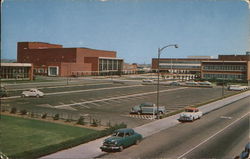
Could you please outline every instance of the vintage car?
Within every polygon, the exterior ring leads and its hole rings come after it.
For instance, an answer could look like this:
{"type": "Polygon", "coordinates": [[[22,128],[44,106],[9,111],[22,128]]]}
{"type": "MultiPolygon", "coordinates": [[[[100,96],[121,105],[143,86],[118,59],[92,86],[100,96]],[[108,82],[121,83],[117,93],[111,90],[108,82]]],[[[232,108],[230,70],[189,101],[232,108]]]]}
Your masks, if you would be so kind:
{"type": "Polygon", "coordinates": [[[142,84],[153,84],[154,82],[154,80],[152,79],[143,79],[142,82],[142,84]]]}
{"type": "Polygon", "coordinates": [[[7,97],[8,95],[7,89],[5,87],[1,86],[0,89],[0,98],[3,97],[7,97]]]}
{"type": "Polygon", "coordinates": [[[34,89],[30,89],[27,91],[23,91],[21,97],[37,97],[37,98],[45,96],[43,95],[45,94],[37,89],[32,88],[34,89]]]}
{"type": "Polygon", "coordinates": [[[197,119],[202,118],[200,117],[204,114],[197,108],[191,107],[187,107],[184,112],[180,114],[180,116],[178,120],[181,121],[193,121],[197,119]]]}
{"type": "Polygon", "coordinates": [[[99,148],[103,151],[113,151],[113,150],[117,151],[121,151],[125,148],[130,146],[134,144],[139,144],[139,143],[142,139],[142,135],[137,133],[132,129],[128,128],[123,128],[125,129],[119,129],[115,131],[114,132],[112,136],[104,140],[103,145],[99,148]]]}
{"type": "MultiPolygon", "coordinates": [[[[135,105],[137,106],[132,107],[130,113],[133,114],[157,114],[157,107],[154,103],[148,102],[146,102],[139,105],[135,105]]],[[[166,109],[165,106],[159,106],[159,114],[162,114],[166,113],[166,109]]]]}
{"type": "Polygon", "coordinates": [[[180,82],[174,81],[170,83],[169,84],[169,85],[174,86],[180,86],[182,84],[180,82]]]}

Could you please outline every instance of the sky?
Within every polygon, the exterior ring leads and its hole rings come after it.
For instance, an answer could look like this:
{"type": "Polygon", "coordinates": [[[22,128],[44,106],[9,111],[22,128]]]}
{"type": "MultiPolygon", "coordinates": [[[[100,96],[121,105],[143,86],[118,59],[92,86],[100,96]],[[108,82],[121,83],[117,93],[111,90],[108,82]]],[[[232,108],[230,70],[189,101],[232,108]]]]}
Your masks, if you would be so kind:
{"type": "Polygon", "coordinates": [[[246,51],[250,51],[250,11],[249,6],[244,0],[4,0],[1,9],[2,14],[1,19],[1,59],[16,59],[17,55],[17,42],[24,41],[39,42],[43,42],[55,44],[60,44],[64,47],[85,47],[95,49],[117,51],[117,58],[123,58],[126,63],[151,64],[152,58],[156,58],[158,49],[171,44],[178,44],[179,48],[168,47],[161,51],[161,58],[185,58],[188,56],[212,56],[216,58],[218,54],[245,54],[246,51]]]}

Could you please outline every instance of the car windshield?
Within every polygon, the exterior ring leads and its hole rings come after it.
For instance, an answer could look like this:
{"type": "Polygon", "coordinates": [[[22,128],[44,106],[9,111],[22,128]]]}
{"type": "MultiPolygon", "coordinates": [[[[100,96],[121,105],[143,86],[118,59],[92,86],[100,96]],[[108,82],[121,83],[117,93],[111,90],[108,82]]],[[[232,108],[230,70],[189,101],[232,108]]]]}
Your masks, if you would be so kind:
{"type": "Polygon", "coordinates": [[[116,132],[111,136],[120,137],[124,137],[124,133],[122,132],[116,132]]]}
{"type": "Polygon", "coordinates": [[[186,109],[185,112],[194,112],[194,110],[190,109],[186,109]]]}
{"type": "Polygon", "coordinates": [[[153,106],[153,104],[151,103],[142,103],[141,106],[153,106]]]}

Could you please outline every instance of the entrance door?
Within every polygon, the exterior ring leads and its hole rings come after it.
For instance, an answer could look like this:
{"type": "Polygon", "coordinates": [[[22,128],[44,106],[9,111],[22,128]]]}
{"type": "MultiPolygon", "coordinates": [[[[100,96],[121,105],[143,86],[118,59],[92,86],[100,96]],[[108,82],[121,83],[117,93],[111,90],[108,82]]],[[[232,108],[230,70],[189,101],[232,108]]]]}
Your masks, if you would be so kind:
{"type": "Polygon", "coordinates": [[[51,76],[58,76],[59,68],[58,66],[49,66],[48,69],[48,75],[51,76]]]}

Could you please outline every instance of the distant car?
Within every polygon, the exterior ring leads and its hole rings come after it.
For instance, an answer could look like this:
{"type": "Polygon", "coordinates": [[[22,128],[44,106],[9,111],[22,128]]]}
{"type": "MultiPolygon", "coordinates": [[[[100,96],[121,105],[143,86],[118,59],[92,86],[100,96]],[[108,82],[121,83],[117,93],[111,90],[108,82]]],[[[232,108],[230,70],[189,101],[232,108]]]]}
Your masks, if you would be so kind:
{"type": "MultiPolygon", "coordinates": [[[[137,106],[132,107],[130,113],[133,114],[157,114],[157,108],[156,104],[150,102],[146,102],[139,105],[135,105],[137,106]]],[[[166,109],[165,106],[159,106],[159,113],[162,114],[166,113],[166,109]]]]}
{"type": "Polygon", "coordinates": [[[202,118],[200,117],[204,114],[197,108],[191,107],[187,107],[184,112],[180,114],[179,121],[193,121],[197,119],[202,118]]]}
{"type": "Polygon", "coordinates": [[[125,129],[119,129],[115,131],[114,132],[112,136],[104,140],[103,145],[99,148],[103,151],[110,151],[114,150],[121,151],[126,147],[128,147],[134,144],[139,144],[139,143],[142,139],[142,135],[138,133],[136,133],[133,129],[127,128],[123,128],[125,129]]]}
{"type": "Polygon", "coordinates": [[[8,95],[7,89],[5,87],[1,86],[0,89],[0,97],[7,97],[8,95]]]}
{"type": "Polygon", "coordinates": [[[228,90],[233,91],[243,91],[248,89],[248,86],[234,85],[229,85],[228,88],[228,90]]]}
{"type": "Polygon", "coordinates": [[[169,83],[169,85],[173,86],[177,86],[182,85],[178,82],[174,81],[174,82],[169,83]]]}
{"type": "Polygon", "coordinates": [[[154,80],[152,79],[144,79],[142,80],[143,84],[149,84],[154,82],[154,80]]]}
{"type": "Polygon", "coordinates": [[[45,96],[43,95],[45,94],[37,89],[31,89],[27,91],[23,91],[21,96],[24,97],[37,97],[37,98],[45,96]]]}
{"type": "Polygon", "coordinates": [[[186,82],[186,86],[187,85],[193,86],[198,85],[198,82],[190,81],[191,82],[186,82]]]}
{"type": "Polygon", "coordinates": [[[212,83],[208,81],[204,81],[202,82],[198,82],[199,85],[204,85],[208,86],[212,85],[212,83]]]}

